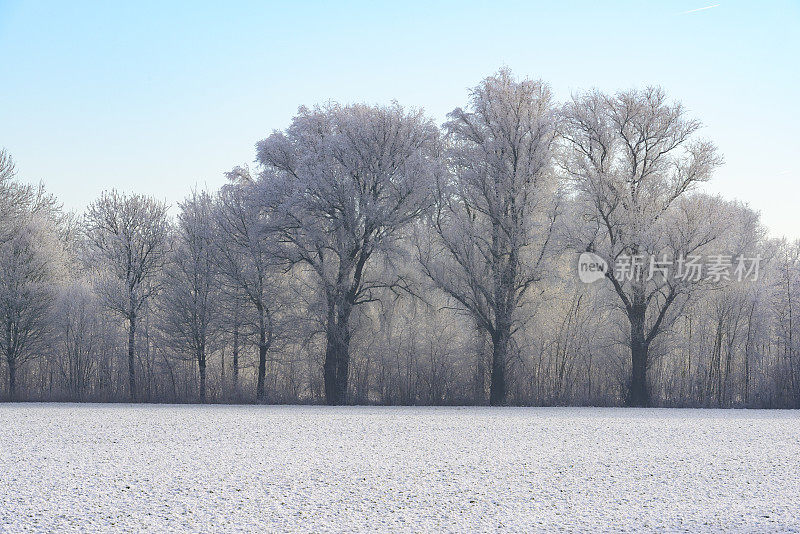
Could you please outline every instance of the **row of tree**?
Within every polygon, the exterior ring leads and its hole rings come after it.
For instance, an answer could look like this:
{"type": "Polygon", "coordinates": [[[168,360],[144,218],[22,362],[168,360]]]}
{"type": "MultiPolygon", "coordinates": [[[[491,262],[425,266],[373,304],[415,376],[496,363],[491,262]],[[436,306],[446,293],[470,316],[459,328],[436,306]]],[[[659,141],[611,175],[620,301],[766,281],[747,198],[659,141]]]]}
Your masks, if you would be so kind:
{"type": "Polygon", "coordinates": [[[800,245],[767,238],[756,214],[745,205],[694,191],[722,163],[713,144],[696,136],[701,125],[656,87],[610,94],[590,90],[558,105],[545,82],[517,79],[503,69],[473,89],[467,108],[456,108],[441,129],[420,111],[398,106],[330,105],[300,109],[290,125],[257,143],[255,172],[243,165],[228,173],[229,183],[216,192],[192,192],[171,218],[166,204],[149,197],[106,192],[81,215],[63,212],[51,194],[17,180],[10,155],[0,151],[0,345],[8,399],[456,404],[593,404],[800,407],[797,311],[800,245]],[[639,269],[623,273],[613,267],[625,258],[711,257],[758,258],[758,271],[747,277],[681,277],[639,269]],[[580,282],[575,263],[580,252],[590,252],[610,266],[595,284],[580,282]]]}

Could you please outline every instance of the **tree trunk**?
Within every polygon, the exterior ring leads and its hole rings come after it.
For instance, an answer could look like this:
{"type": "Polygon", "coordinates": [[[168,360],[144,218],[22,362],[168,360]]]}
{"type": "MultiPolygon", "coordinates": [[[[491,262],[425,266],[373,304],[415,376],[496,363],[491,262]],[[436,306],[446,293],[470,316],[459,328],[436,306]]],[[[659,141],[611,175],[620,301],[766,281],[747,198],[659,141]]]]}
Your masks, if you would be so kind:
{"type": "Polygon", "coordinates": [[[733,401],[733,394],[731,391],[731,380],[733,353],[736,336],[736,322],[732,327],[732,333],[728,333],[728,340],[726,348],[725,373],[724,379],[722,383],[722,393],[721,397],[722,401],[726,406],[730,406],[733,401]]]}
{"type": "Polygon", "coordinates": [[[486,353],[485,349],[486,341],[486,334],[484,328],[478,327],[476,331],[477,333],[477,344],[476,348],[477,360],[477,364],[475,382],[475,403],[478,405],[485,405],[486,401],[486,353]]]}
{"type": "Polygon", "coordinates": [[[8,357],[7,359],[9,375],[9,400],[13,402],[16,398],[16,369],[17,371],[16,358],[14,357],[8,357]]]}
{"type": "Polygon", "coordinates": [[[330,325],[326,334],[326,351],[323,369],[324,375],[324,388],[326,404],[331,405],[337,404],[336,399],[336,385],[337,365],[335,343],[332,338],[333,336],[330,331],[330,325]]]}
{"type": "Polygon", "coordinates": [[[649,407],[651,404],[650,394],[647,381],[647,369],[649,345],[646,340],[644,332],[644,308],[641,311],[637,310],[631,313],[630,319],[631,323],[631,354],[632,370],[627,401],[627,405],[633,407],[649,407]]]}
{"type": "Polygon", "coordinates": [[[135,345],[136,319],[136,315],[132,313],[129,317],[129,331],[128,348],[129,380],[129,398],[132,403],[136,401],[135,370],[135,345]]]}
{"type": "Polygon", "coordinates": [[[238,382],[239,372],[239,333],[238,324],[234,325],[233,340],[232,367],[232,377],[234,398],[238,400],[239,392],[239,386],[238,382]]]}
{"type": "Polygon", "coordinates": [[[350,342],[349,321],[350,310],[348,306],[341,306],[339,312],[335,315],[332,310],[328,315],[328,323],[326,329],[326,350],[324,366],[325,399],[328,405],[341,405],[346,403],[349,368],[349,346],[350,342]]]}
{"type": "Polygon", "coordinates": [[[223,348],[220,353],[220,369],[221,385],[220,390],[221,392],[220,397],[224,398],[227,393],[226,368],[225,370],[225,349],[223,348]]]}
{"type": "Polygon", "coordinates": [[[200,382],[199,387],[199,395],[201,404],[206,402],[206,361],[204,348],[200,348],[198,351],[198,358],[199,378],[200,382]]]}
{"type": "Polygon", "coordinates": [[[714,347],[712,357],[712,362],[709,373],[709,402],[714,393],[716,396],[716,401],[717,405],[721,406],[721,380],[722,362],[721,357],[723,329],[723,323],[724,319],[721,315],[717,322],[714,347]]]}
{"type": "Polygon", "coordinates": [[[264,326],[261,326],[259,334],[259,358],[257,384],[257,402],[263,402],[265,398],[265,391],[266,359],[267,350],[268,348],[266,338],[266,330],[264,326]]]}
{"type": "Polygon", "coordinates": [[[510,335],[510,328],[500,325],[492,337],[493,347],[490,390],[490,404],[493,406],[500,406],[505,404],[507,387],[506,380],[506,369],[508,350],[510,335]]]}
{"type": "Polygon", "coordinates": [[[349,348],[350,338],[349,329],[346,325],[343,329],[343,339],[338,348],[336,383],[336,404],[341,405],[346,404],[347,400],[348,385],[349,379],[349,348]]]}
{"type": "Polygon", "coordinates": [[[744,350],[744,380],[743,403],[745,407],[749,407],[749,392],[750,370],[750,356],[752,324],[754,307],[754,303],[752,303],[748,318],[748,325],[744,350]]]}
{"type": "Polygon", "coordinates": [[[16,356],[14,353],[12,342],[13,342],[13,334],[12,321],[7,318],[6,325],[6,330],[5,334],[6,340],[6,358],[9,370],[9,400],[11,401],[15,400],[16,380],[16,356]]]}

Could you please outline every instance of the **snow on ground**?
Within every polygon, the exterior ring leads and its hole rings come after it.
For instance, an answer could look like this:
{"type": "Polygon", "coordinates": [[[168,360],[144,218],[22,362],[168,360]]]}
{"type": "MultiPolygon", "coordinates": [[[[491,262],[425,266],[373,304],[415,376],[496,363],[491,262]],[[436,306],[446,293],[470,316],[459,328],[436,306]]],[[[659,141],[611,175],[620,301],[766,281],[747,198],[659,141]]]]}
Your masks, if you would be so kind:
{"type": "Polygon", "coordinates": [[[451,531],[502,530],[800,531],[800,412],[782,411],[652,410],[549,408],[542,409],[327,407],[0,404],[0,531],[257,531],[447,530],[451,531]]]}

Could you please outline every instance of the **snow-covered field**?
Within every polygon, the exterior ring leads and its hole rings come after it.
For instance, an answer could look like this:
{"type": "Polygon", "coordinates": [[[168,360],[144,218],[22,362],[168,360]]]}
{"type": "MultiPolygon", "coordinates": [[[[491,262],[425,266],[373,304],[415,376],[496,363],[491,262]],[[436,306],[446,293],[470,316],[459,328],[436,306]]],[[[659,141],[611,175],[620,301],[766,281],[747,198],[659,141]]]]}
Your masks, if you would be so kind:
{"type": "Polygon", "coordinates": [[[800,531],[800,413],[783,411],[641,410],[557,408],[536,409],[207,406],[0,404],[0,531],[216,531],[507,530],[800,531]]]}

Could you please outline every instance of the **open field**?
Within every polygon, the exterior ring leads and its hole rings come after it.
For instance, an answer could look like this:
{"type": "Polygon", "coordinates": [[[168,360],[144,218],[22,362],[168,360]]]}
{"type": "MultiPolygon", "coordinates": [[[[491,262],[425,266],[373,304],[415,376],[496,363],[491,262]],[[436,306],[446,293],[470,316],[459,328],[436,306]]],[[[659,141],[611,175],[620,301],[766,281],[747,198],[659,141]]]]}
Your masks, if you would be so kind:
{"type": "Polygon", "coordinates": [[[125,530],[129,531],[332,530],[541,530],[561,527],[570,530],[800,531],[800,413],[787,411],[645,410],[558,408],[533,409],[124,405],[0,404],[0,531],[125,530]]]}

